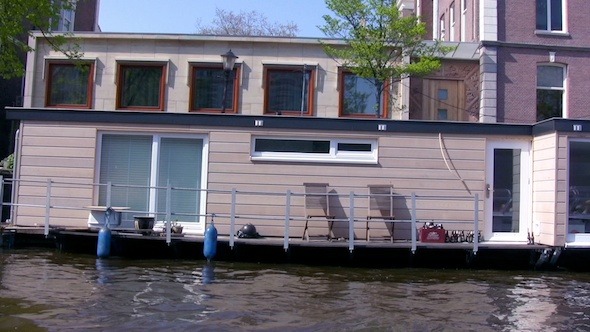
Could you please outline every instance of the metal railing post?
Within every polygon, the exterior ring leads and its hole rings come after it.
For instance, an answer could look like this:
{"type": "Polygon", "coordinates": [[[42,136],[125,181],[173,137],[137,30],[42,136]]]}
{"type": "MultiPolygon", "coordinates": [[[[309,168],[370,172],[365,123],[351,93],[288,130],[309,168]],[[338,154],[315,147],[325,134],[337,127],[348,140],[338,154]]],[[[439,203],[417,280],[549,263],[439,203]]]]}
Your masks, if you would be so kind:
{"type": "Polygon", "coordinates": [[[166,234],[166,242],[169,246],[171,242],[171,213],[172,215],[171,208],[171,195],[172,189],[171,184],[168,180],[166,191],[166,218],[165,222],[166,234]]]}
{"type": "Polygon", "coordinates": [[[47,237],[49,233],[49,221],[50,217],[51,201],[51,179],[47,179],[46,198],[45,214],[44,233],[45,237],[47,237]]]}
{"type": "Polygon", "coordinates": [[[478,193],[475,193],[474,198],[474,224],[473,245],[473,254],[477,254],[478,251],[479,237],[479,197],[478,193]]]}
{"type": "Polygon", "coordinates": [[[355,219],[354,214],[354,193],[352,190],[349,195],[349,252],[353,253],[354,247],[354,223],[355,219]]]}
{"type": "Polygon", "coordinates": [[[285,217],[284,243],[283,247],[285,251],[287,251],[289,246],[289,237],[290,217],[291,193],[291,190],[287,190],[286,196],[285,217]]]}
{"type": "Polygon", "coordinates": [[[236,188],[232,188],[231,195],[230,217],[229,244],[230,248],[233,249],[234,247],[235,225],[235,209],[237,197],[237,192],[236,188]]]}
{"type": "Polygon", "coordinates": [[[411,246],[411,250],[412,254],[415,254],[417,246],[416,225],[417,218],[416,217],[416,196],[414,192],[413,192],[411,196],[411,230],[410,228],[411,234],[411,239],[412,243],[411,246]]]}
{"type": "Polygon", "coordinates": [[[108,181],[110,182],[107,182],[107,186],[106,201],[106,206],[107,208],[111,207],[111,203],[112,189],[112,182],[108,181]]]}

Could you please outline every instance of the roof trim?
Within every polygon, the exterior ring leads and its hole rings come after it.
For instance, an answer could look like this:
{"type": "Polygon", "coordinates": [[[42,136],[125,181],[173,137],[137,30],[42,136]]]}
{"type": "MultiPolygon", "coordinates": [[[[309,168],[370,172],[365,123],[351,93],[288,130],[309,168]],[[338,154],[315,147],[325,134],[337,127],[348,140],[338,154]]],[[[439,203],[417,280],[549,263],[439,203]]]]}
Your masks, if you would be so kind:
{"type": "MultiPolygon", "coordinates": [[[[407,120],[377,119],[324,118],[269,115],[209,114],[125,111],[109,111],[39,108],[6,108],[8,120],[33,121],[93,123],[159,124],[164,125],[239,128],[310,130],[368,133],[415,133],[419,134],[432,133],[504,136],[532,136],[532,126],[523,124],[474,123],[407,120]]],[[[586,126],[590,129],[590,123],[586,126]]]]}

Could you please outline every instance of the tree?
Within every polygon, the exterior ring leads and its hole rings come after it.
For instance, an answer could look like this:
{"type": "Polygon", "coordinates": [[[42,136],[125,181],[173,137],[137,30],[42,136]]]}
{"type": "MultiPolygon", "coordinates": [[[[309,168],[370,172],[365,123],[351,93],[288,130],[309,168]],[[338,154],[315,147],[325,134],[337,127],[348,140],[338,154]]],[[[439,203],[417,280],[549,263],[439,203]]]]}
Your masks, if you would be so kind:
{"type": "Polygon", "coordinates": [[[268,22],[267,17],[255,11],[246,12],[242,11],[236,14],[232,11],[227,11],[222,9],[216,8],[216,14],[210,26],[200,26],[200,23],[197,24],[197,33],[209,35],[223,35],[246,36],[270,36],[295,37],[298,31],[298,27],[295,23],[291,22],[284,24],[268,22]]]}
{"type": "Polygon", "coordinates": [[[395,0],[326,0],[327,7],[332,11],[334,15],[324,15],[325,24],[319,28],[326,36],[343,40],[347,46],[342,47],[324,43],[325,52],[331,57],[339,62],[354,74],[370,81],[374,84],[376,93],[376,116],[380,117],[381,105],[381,97],[384,90],[389,84],[413,75],[424,75],[438,69],[441,65],[438,56],[451,50],[452,48],[442,46],[436,42],[427,43],[423,39],[426,33],[425,24],[420,22],[417,16],[402,17],[395,0]]]}
{"type": "Polygon", "coordinates": [[[22,76],[25,70],[22,58],[24,54],[34,50],[27,44],[27,36],[31,35],[31,30],[39,30],[49,42],[52,48],[63,53],[70,58],[80,58],[77,45],[67,45],[66,41],[68,34],[52,34],[62,10],[69,10],[74,8],[76,2],[72,0],[0,0],[0,77],[7,79],[22,76]]]}

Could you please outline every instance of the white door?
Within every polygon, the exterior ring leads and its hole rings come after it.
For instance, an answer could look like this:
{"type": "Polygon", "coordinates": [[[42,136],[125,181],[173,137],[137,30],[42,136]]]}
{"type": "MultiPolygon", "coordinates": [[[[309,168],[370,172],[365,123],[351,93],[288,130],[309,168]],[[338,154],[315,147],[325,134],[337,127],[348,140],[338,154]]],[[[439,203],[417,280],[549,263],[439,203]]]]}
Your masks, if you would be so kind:
{"type": "Polygon", "coordinates": [[[532,232],[531,225],[531,218],[532,214],[531,207],[531,183],[530,179],[531,167],[530,142],[524,141],[509,141],[488,141],[486,155],[486,218],[484,234],[485,241],[494,241],[526,242],[528,232],[532,232]]]}

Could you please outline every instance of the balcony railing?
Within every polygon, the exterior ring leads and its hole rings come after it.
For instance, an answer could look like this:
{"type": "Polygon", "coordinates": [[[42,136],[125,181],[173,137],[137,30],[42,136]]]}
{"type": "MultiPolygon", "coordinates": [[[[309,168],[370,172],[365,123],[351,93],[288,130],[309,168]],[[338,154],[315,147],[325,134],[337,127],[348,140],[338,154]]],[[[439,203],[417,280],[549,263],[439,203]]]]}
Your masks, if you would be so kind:
{"type": "MultiPolygon", "coordinates": [[[[306,218],[303,210],[305,193],[288,190],[284,192],[256,191],[241,191],[236,188],[228,190],[184,188],[168,186],[166,187],[135,187],[165,193],[166,202],[164,211],[142,211],[130,209],[123,212],[127,217],[122,217],[128,222],[131,215],[140,214],[154,216],[165,233],[167,243],[171,242],[171,227],[175,219],[185,216],[191,216],[204,221],[215,216],[220,236],[227,236],[232,249],[236,240],[237,224],[251,223],[281,230],[284,250],[288,250],[290,242],[300,236],[294,236],[295,223],[305,222],[306,218]],[[193,191],[201,195],[207,195],[207,212],[198,214],[183,213],[172,210],[171,199],[173,191],[193,191]]],[[[359,193],[352,191],[342,194],[332,191],[328,193],[330,204],[336,204],[340,213],[331,220],[337,225],[340,234],[337,238],[348,243],[348,248],[352,252],[357,244],[369,242],[355,237],[355,231],[359,232],[367,225],[375,223],[390,223],[400,229],[405,230],[407,237],[401,240],[411,245],[412,252],[416,251],[419,242],[417,230],[425,224],[441,224],[445,226],[445,231],[460,230],[473,234],[469,242],[474,253],[478,251],[481,230],[479,225],[482,203],[477,193],[473,196],[452,196],[420,195],[413,193],[407,196],[396,194],[394,198],[404,205],[393,220],[376,220],[367,218],[367,201],[370,197],[368,193],[359,193]]],[[[42,181],[0,178],[0,193],[12,190],[12,200],[0,200],[0,210],[10,209],[10,220],[6,220],[18,226],[18,220],[14,219],[15,209],[32,208],[39,212],[37,217],[43,220],[44,235],[48,236],[51,227],[63,227],[53,221],[59,217],[51,216],[55,211],[64,210],[88,211],[93,202],[93,198],[74,199],[68,196],[68,191],[83,188],[89,189],[97,194],[100,187],[106,188],[106,201],[103,207],[113,207],[111,190],[127,186],[100,183],[86,184],[50,180],[42,181]],[[15,187],[35,189],[27,191],[27,197],[19,202],[14,199],[15,187]]],[[[114,230],[125,226],[111,225],[114,230]]]]}

